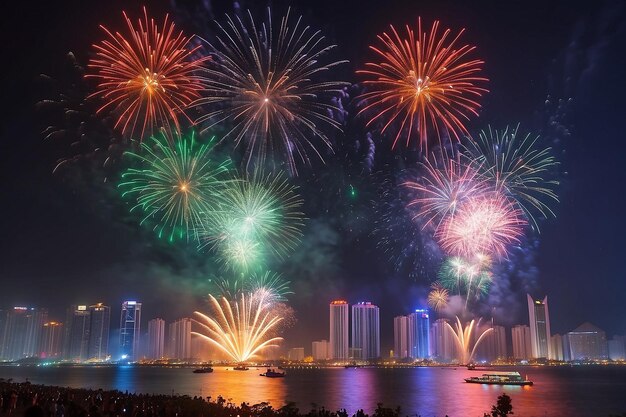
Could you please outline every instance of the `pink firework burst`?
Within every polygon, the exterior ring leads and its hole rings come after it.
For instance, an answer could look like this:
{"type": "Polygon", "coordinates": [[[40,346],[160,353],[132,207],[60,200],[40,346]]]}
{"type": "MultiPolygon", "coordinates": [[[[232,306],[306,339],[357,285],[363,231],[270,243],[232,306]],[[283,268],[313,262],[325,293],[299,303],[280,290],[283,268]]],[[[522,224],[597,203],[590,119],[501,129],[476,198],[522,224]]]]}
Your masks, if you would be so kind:
{"type": "Polygon", "coordinates": [[[518,242],[523,232],[523,228],[526,224],[522,212],[515,204],[500,193],[494,192],[479,195],[469,199],[458,209],[455,216],[448,216],[443,222],[436,235],[442,247],[448,254],[466,257],[470,257],[477,253],[499,257],[506,257],[508,246],[518,242]]]}
{"type": "Polygon", "coordinates": [[[423,228],[427,227],[431,223],[435,225],[436,233],[444,221],[449,217],[454,218],[455,214],[464,202],[471,198],[486,193],[485,181],[478,175],[476,170],[469,164],[463,165],[457,157],[451,157],[443,152],[438,158],[433,154],[421,164],[424,169],[424,174],[416,181],[407,181],[404,185],[408,188],[416,191],[416,195],[408,204],[409,208],[416,210],[413,218],[420,218],[424,221],[423,228]]]}

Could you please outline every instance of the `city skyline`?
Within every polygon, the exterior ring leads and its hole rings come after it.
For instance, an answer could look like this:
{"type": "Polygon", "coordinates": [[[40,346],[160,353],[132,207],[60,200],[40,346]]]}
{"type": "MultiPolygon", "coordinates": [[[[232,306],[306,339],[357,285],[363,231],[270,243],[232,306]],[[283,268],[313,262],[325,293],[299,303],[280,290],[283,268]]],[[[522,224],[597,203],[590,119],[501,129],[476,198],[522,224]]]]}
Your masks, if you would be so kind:
{"type": "MultiPolygon", "coordinates": [[[[202,346],[202,341],[192,336],[193,319],[184,317],[169,321],[160,318],[144,319],[147,331],[141,332],[141,325],[136,329],[134,311],[128,316],[129,307],[140,311],[144,304],[139,301],[126,301],[121,304],[120,329],[110,325],[110,307],[103,303],[71,306],[66,310],[66,323],[49,320],[47,309],[20,306],[9,309],[0,309],[0,360],[36,357],[79,362],[175,358],[182,361],[197,358],[201,351],[217,353],[202,346]],[[138,334],[138,339],[130,342],[130,350],[121,331],[126,325],[134,337],[138,334]],[[114,334],[119,334],[119,339],[109,342],[114,334]]],[[[333,354],[330,339],[297,341],[285,340],[279,348],[288,359],[295,354],[299,357],[313,356],[317,360],[375,360],[379,358],[388,358],[416,360],[433,359],[445,362],[459,358],[459,353],[453,341],[453,336],[444,324],[453,322],[451,317],[440,317],[431,322],[429,309],[418,309],[393,318],[391,323],[379,323],[378,307],[370,302],[358,302],[351,304],[345,300],[335,300],[330,303],[328,335],[332,336],[333,328],[345,336],[341,355],[333,354]],[[391,329],[393,337],[387,351],[380,345],[379,332],[391,329]],[[363,346],[370,346],[364,350],[377,348],[377,354],[363,353],[363,346]],[[398,353],[397,343],[405,347],[404,353],[398,353]],[[310,350],[301,346],[311,346],[310,350]]],[[[608,335],[601,329],[588,321],[562,334],[549,332],[549,326],[541,325],[545,336],[532,341],[533,319],[541,323],[550,321],[547,312],[547,296],[540,300],[535,300],[527,293],[528,309],[528,324],[521,323],[508,327],[484,321],[478,329],[492,328],[492,332],[476,348],[475,360],[500,360],[511,358],[518,360],[544,359],[569,361],[590,358],[597,360],[623,360],[626,355],[625,335],[608,335]],[[543,346],[532,347],[541,342],[543,346]]]]}

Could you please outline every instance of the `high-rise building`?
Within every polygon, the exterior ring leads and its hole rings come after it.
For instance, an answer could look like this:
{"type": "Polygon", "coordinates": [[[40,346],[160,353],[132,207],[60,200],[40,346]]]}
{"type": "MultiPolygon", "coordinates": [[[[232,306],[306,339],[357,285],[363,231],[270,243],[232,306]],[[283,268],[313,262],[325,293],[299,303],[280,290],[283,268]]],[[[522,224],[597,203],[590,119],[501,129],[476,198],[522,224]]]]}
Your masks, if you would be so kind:
{"type": "Polygon", "coordinates": [[[139,359],[141,312],[142,303],[134,301],[125,301],[122,305],[120,321],[120,340],[119,345],[121,358],[128,360],[135,360],[139,359]]]}
{"type": "Polygon", "coordinates": [[[335,300],[330,303],[330,349],[331,359],[340,360],[347,360],[349,357],[349,341],[348,337],[349,331],[348,327],[349,319],[348,305],[347,301],[341,300],[335,300]]]}
{"type": "Polygon", "coordinates": [[[0,309],[0,361],[6,359],[5,356],[5,342],[6,338],[5,334],[6,330],[6,326],[8,318],[8,312],[5,310],[0,309]]]}
{"type": "Polygon", "coordinates": [[[448,362],[456,357],[456,351],[454,339],[450,329],[446,325],[449,320],[442,318],[435,320],[430,331],[430,342],[431,356],[442,362],[448,362]]]}
{"type": "Polygon", "coordinates": [[[90,328],[90,312],[87,305],[72,305],[68,310],[65,333],[66,337],[64,342],[65,348],[64,347],[65,358],[71,361],[80,362],[88,360],[88,352],[90,328]]]}
{"type": "Polygon", "coordinates": [[[408,315],[408,356],[414,359],[426,359],[430,357],[430,329],[429,312],[425,309],[417,309],[412,313],[408,315]]]}
{"type": "Polygon", "coordinates": [[[394,318],[394,357],[400,359],[408,358],[409,356],[408,331],[409,333],[409,320],[407,316],[398,316],[394,318]]]}
{"type": "Polygon", "coordinates": [[[550,339],[551,335],[550,330],[550,325],[548,303],[547,295],[543,300],[535,300],[527,293],[527,298],[529,313],[529,317],[531,336],[531,340],[532,358],[550,358],[550,339]]]}
{"type": "Polygon", "coordinates": [[[165,355],[164,347],[165,337],[165,321],[160,318],[156,318],[148,321],[148,357],[151,359],[162,359],[165,355]]]}
{"type": "Polygon", "coordinates": [[[555,334],[551,336],[550,343],[551,345],[550,350],[551,355],[550,360],[562,361],[564,360],[563,343],[563,337],[559,334],[555,334]]]}
{"type": "Polygon", "coordinates": [[[475,357],[474,355],[475,360],[493,361],[507,358],[508,354],[506,338],[506,330],[503,326],[486,324],[477,327],[472,336],[472,343],[475,344],[480,336],[485,331],[490,328],[492,329],[481,341],[476,348],[475,357]]]}
{"type": "Polygon", "coordinates": [[[300,362],[304,360],[304,347],[295,347],[297,348],[293,348],[289,349],[288,354],[288,360],[293,361],[298,361],[300,362]]]}
{"type": "Polygon", "coordinates": [[[318,341],[312,341],[312,356],[315,361],[321,361],[330,359],[330,343],[326,340],[322,340],[318,341]]]}
{"type": "Polygon", "coordinates": [[[43,325],[39,348],[39,355],[41,358],[56,359],[62,358],[63,354],[63,342],[64,330],[63,323],[52,321],[43,324],[43,325]]]}
{"type": "Polygon", "coordinates": [[[355,352],[355,359],[359,359],[368,360],[380,358],[380,331],[379,308],[370,302],[360,302],[352,306],[352,348],[357,352],[360,348],[360,357],[355,352]]]}
{"type": "Polygon", "coordinates": [[[608,360],[608,349],[605,332],[593,324],[586,322],[574,330],[568,333],[570,354],[571,360],[608,360]]]}
{"type": "Polygon", "coordinates": [[[615,335],[608,343],[609,359],[613,361],[622,361],[626,360],[626,336],[615,335]]]}
{"type": "Polygon", "coordinates": [[[191,359],[191,334],[192,320],[189,318],[182,318],[175,321],[169,325],[169,331],[168,335],[169,345],[169,357],[180,360],[187,360],[191,359]]]}
{"type": "Polygon", "coordinates": [[[47,321],[47,310],[29,307],[18,306],[8,311],[6,318],[4,342],[4,359],[13,360],[38,356],[39,346],[43,323],[47,321]]]}
{"type": "Polygon", "coordinates": [[[110,328],[110,307],[101,303],[89,306],[90,320],[88,355],[89,359],[97,361],[105,361],[108,357],[108,348],[110,328]]]}
{"type": "Polygon", "coordinates": [[[532,357],[532,353],[530,327],[525,325],[517,325],[512,328],[512,337],[513,355],[514,359],[519,360],[526,360],[532,357]]]}

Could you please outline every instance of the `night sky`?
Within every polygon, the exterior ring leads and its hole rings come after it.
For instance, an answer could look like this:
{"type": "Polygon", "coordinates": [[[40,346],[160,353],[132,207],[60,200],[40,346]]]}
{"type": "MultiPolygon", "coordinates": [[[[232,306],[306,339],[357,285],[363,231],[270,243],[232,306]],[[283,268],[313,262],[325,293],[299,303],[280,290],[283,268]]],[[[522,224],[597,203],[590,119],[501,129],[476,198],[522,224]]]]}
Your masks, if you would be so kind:
{"type": "MultiPolygon", "coordinates": [[[[507,293],[493,295],[486,303],[499,303],[495,320],[508,325],[528,322],[524,293],[528,290],[537,298],[548,294],[553,333],[569,331],[588,320],[612,334],[626,334],[626,221],[623,216],[626,169],[623,164],[624,120],[626,113],[626,6],[623,2],[399,1],[320,0],[313,2],[271,2],[275,12],[283,12],[289,4],[313,26],[322,29],[337,46],[336,57],[351,61],[338,70],[338,77],[355,84],[354,70],[372,56],[367,47],[389,25],[415,24],[419,15],[429,27],[434,18],[455,31],[465,26],[463,41],[477,46],[477,56],[483,59],[490,92],[482,99],[482,113],[467,126],[474,133],[490,124],[496,127],[521,122],[523,128],[544,134],[561,162],[558,216],[541,223],[541,234],[531,238],[500,279],[512,283],[507,293]]],[[[99,172],[79,166],[52,174],[56,160],[72,151],[62,142],[42,138],[50,117],[35,104],[50,95],[50,81],[39,76],[44,73],[55,79],[67,78],[67,52],[72,51],[81,65],[87,65],[91,44],[103,39],[98,24],[122,29],[122,9],[137,16],[142,3],[114,1],[100,2],[66,1],[24,6],[14,2],[2,15],[2,75],[4,104],[0,124],[1,191],[0,308],[20,304],[50,308],[52,318],[62,319],[69,304],[104,302],[112,306],[114,324],[118,319],[118,307],[125,298],[144,302],[144,320],[159,316],[168,320],[190,315],[194,308],[203,308],[210,276],[218,272],[208,254],[198,254],[193,245],[171,245],[158,241],[150,231],[139,227],[114,189],[115,171],[99,172]]],[[[371,175],[354,169],[355,159],[340,150],[327,164],[304,168],[296,182],[302,189],[308,221],[302,245],[289,261],[274,267],[291,280],[295,294],[291,300],[299,322],[286,334],[286,346],[310,346],[310,341],[328,337],[328,302],[337,296],[355,302],[367,299],[381,306],[382,351],[387,352],[392,343],[392,318],[423,305],[437,255],[424,256],[423,264],[411,278],[404,270],[398,273],[377,248],[376,241],[373,178],[392,176],[411,158],[393,155],[387,144],[375,136],[376,156],[371,175]],[[357,199],[349,197],[348,186],[357,186],[357,199]]],[[[207,9],[190,0],[179,2],[146,2],[150,12],[158,21],[166,11],[188,33],[214,30],[207,9]]],[[[362,119],[340,140],[347,150],[355,140],[363,140],[362,119]]],[[[213,2],[211,12],[219,18],[233,10],[232,2],[213,2]]],[[[258,17],[263,11],[257,3],[241,3],[241,8],[251,6],[258,17]]]]}

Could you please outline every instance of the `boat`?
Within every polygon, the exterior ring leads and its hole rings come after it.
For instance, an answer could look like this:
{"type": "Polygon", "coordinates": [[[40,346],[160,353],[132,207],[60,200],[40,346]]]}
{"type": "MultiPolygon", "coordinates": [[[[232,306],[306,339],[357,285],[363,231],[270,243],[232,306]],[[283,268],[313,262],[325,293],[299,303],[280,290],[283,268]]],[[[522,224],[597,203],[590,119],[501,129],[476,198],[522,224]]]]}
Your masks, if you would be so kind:
{"type": "Polygon", "coordinates": [[[193,373],[199,373],[197,374],[204,373],[211,373],[213,372],[213,368],[209,367],[203,367],[201,368],[195,369],[194,368],[193,373]]]}
{"type": "Polygon", "coordinates": [[[233,370],[242,371],[246,371],[250,369],[243,364],[240,364],[233,368],[233,370]]]}
{"type": "Polygon", "coordinates": [[[358,364],[354,361],[348,364],[344,365],[344,368],[348,369],[351,368],[361,368],[364,366],[359,364],[358,364]]]}
{"type": "Polygon", "coordinates": [[[475,377],[465,378],[465,382],[470,383],[474,383],[494,385],[506,385],[529,386],[533,385],[533,382],[527,379],[522,378],[519,372],[500,372],[494,371],[492,372],[484,374],[479,377],[475,377]]]}
{"type": "Polygon", "coordinates": [[[470,370],[475,370],[476,366],[475,364],[471,363],[467,365],[467,369],[470,370]]]}
{"type": "Polygon", "coordinates": [[[262,376],[270,378],[274,378],[285,377],[285,372],[278,372],[271,369],[269,367],[265,373],[261,373],[260,376],[262,376]]]}

